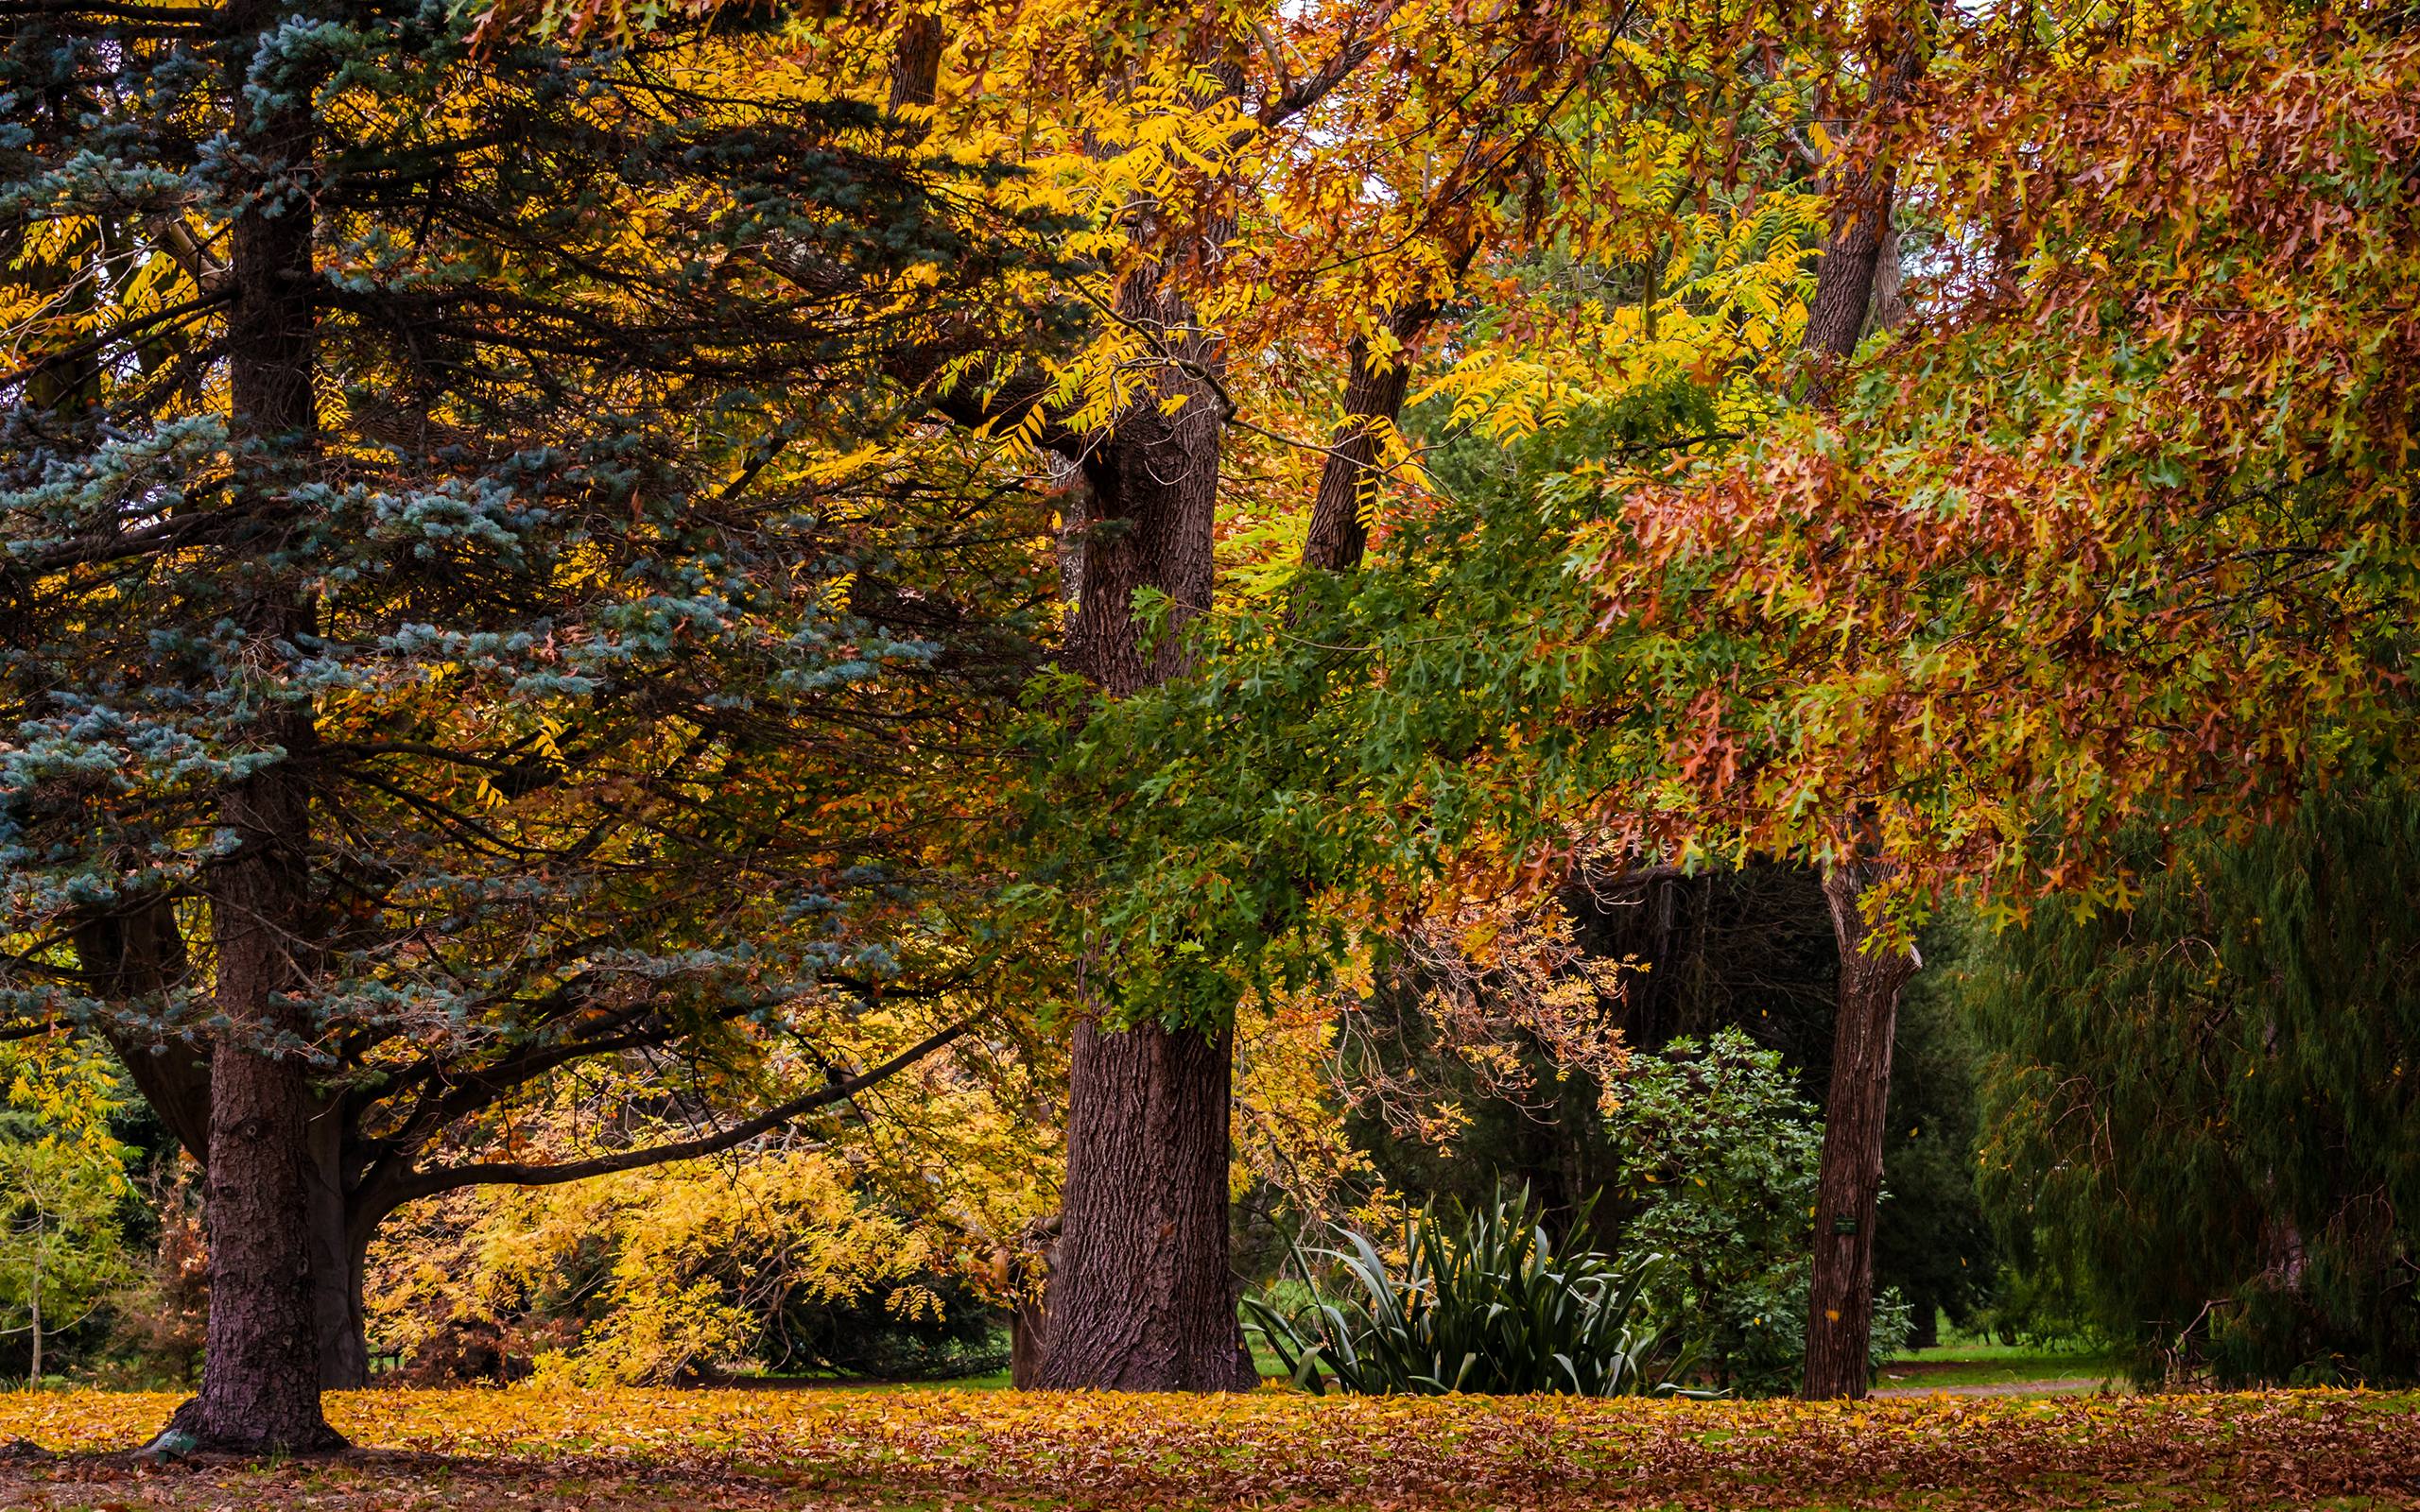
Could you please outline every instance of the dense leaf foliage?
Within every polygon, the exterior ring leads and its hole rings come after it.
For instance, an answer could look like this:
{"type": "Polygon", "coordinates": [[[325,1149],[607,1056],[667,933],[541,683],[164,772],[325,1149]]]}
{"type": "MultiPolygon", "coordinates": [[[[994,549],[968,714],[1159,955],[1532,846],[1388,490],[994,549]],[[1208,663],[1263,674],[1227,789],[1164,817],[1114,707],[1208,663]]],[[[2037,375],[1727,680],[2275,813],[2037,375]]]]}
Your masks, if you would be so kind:
{"type": "MultiPolygon", "coordinates": [[[[1913,212],[1939,228],[1932,310],[1853,378],[1836,417],[1790,422],[1718,469],[1625,491],[1617,518],[1589,533],[1606,624],[1634,653],[1685,667],[1665,825],[1720,850],[1848,854],[1853,829],[1917,873],[2123,898],[2128,877],[2106,843],[2126,818],[2183,801],[2238,820],[2289,804],[2313,774],[2408,759],[2415,567],[2411,466],[2420,199],[2408,167],[2420,135],[2420,55],[2394,8],[2318,10],[2254,5],[2149,26],[2124,9],[2063,26],[2034,7],[1987,12],[1945,31],[1925,93],[1900,123],[1913,212]]],[[[1599,811],[1606,823],[1632,822],[1649,795],[1631,789],[1599,811]]]]}
{"type": "Polygon", "coordinates": [[[627,46],[565,49],[526,38],[476,52],[446,7],[329,0],[226,32],[200,11],[139,22],[100,10],[10,22],[0,70],[12,121],[0,152],[13,369],[0,460],[1,611],[0,855],[8,866],[1,986],[12,1022],[82,1024],[115,1036],[140,1073],[203,1109],[213,1045],[307,1056],[325,1099],[353,1246],[397,1202],[510,1169],[520,1150],[494,1112],[570,1063],[683,1049],[651,1064],[643,1114],[756,1107],[878,1060],[942,1022],[942,988],[985,948],[930,848],[982,809],[983,726],[1031,665],[1047,605],[1027,498],[952,448],[885,450],[919,411],[880,374],[884,353],[968,311],[1009,318],[998,286],[1034,226],[992,203],[996,173],[908,156],[894,126],[819,90],[791,57],[740,27],[686,28],[627,46]],[[276,920],[296,1019],[271,1027],[233,1012],[206,938],[246,913],[225,891],[236,848],[272,843],[298,875],[299,918],[276,920]],[[267,426],[233,411],[228,376],[275,300],[300,314],[283,383],[299,411],[267,426]],[[303,795],[273,843],[231,829],[227,795],[272,779],[303,795]],[[294,279],[227,265],[230,237],[265,222],[301,228],[294,279]],[[308,133],[261,168],[258,121],[296,119],[308,133]],[[503,1156],[463,1177],[466,1149],[503,1156]]]}

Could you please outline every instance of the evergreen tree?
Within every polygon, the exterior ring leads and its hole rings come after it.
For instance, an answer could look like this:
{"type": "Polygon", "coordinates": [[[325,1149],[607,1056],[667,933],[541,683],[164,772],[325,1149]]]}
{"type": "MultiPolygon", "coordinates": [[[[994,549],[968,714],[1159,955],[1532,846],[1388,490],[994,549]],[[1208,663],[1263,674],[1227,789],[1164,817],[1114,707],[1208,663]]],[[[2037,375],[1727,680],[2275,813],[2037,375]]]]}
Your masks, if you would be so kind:
{"type": "Polygon", "coordinates": [[[977,957],[933,907],[932,840],[981,807],[985,712],[1026,674],[1026,613],[1047,598],[1022,504],[909,434],[876,355],[934,337],[979,356],[999,320],[1028,344],[1041,334],[998,295],[1021,231],[992,212],[987,179],[928,155],[878,110],[802,86],[791,50],[734,22],[567,51],[532,36],[473,43],[441,0],[237,0],[217,9],[65,1],[0,20],[0,196],[13,344],[0,430],[0,854],[8,872],[4,1010],[19,1025],[83,1023],[107,1034],[166,1124],[206,1166],[212,1309],[203,1384],[172,1428],[205,1446],[332,1446],[318,1389],[360,1379],[358,1263],[372,1228],[399,1203],[473,1181],[545,1182],[723,1147],[833,1100],[963,1031],[948,990],[977,957]],[[558,1165],[528,1160],[495,1110],[585,1057],[650,1057],[659,1112],[692,1120],[698,1138],[558,1165]]]}
{"type": "Polygon", "coordinates": [[[2420,934],[2409,902],[2420,882],[2420,802],[2395,793],[2322,799],[2242,844],[2196,839],[2162,861],[2158,835],[2142,836],[2137,850],[2150,874],[2133,908],[2083,919],[2047,909],[1994,944],[1967,984],[1988,1048],[1981,1184],[2029,1278],[2069,1285],[2100,1325],[2133,1347],[2143,1376],[2212,1374],[2223,1382],[2411,1379],[2420,1355],[2420,934]]]}

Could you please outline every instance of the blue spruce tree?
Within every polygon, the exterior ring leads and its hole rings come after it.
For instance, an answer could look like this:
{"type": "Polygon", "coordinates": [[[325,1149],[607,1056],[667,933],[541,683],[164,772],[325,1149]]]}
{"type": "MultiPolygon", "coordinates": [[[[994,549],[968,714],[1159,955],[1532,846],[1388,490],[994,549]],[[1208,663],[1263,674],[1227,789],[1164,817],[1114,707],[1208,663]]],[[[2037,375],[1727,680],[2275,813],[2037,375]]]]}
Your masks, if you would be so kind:
{"type": "Polygon", "coordinates": [[[0,845],[8,890],[0,1032],[101,1033],[206,1172],[212,1305],[202,1387],[171,1425],[183,1442],[238,1450],[333,1448],[320,1389],[361,1382],[360,1261],[376,1223],[400,1203],[474,1181],[550,1181],[725,1147],[832,1101],[962,1031],[937,1008],[885,1065],[830,1063],[821,1082],[767,1094],[742,1062],[832,996],[945,1003],[980,946],[932,936],[934,834],[987,780],[986,724],[1031,666],[1029,618],[1048,602],[1030,504],[933,444],[844,473],[821,460],[921,433],[916,402],[882,377],[900,352],[970,353],[1047,334],[1000,294],[1033,230],[990,212],[982,176],[919,157],[911,129],[873,108],[783,91],[780,44],[728,20],[621,46],[472,40],[442,0],[231,0],[216,9],[66,0],[0,13],[0,215],[13,345],[0,390],[0,845]],[[475,1158],[479,1116],[576,1060],[664,1052],[663,1096],[702,1133],[566,1166],[475,1158]]]}

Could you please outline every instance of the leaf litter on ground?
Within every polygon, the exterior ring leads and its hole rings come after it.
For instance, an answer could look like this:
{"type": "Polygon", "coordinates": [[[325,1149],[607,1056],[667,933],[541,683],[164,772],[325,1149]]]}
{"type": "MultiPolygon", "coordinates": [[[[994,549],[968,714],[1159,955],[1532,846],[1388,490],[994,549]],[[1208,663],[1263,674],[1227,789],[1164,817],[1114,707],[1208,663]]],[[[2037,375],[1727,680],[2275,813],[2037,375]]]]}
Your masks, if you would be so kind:
{"type": "Polygon", "coordinates": [[[46,1512],[278,1506],[334,1512],[433,1512],[525,1505],[608,1512],[738,1512],[759,1508],[1135,1509],[1329,1508],[1396,1512],[1431,1508],[2420,1507],[2420,1396],[2333,1391],[2015,1400],[1932,1399],[1858,1403],[1599,1400],[1564,1398],[1309,1398],[1276,1390],[1219,1397],[880,1390],[484,1390],[362,1392],[331,1396],[330,1415],[357,1449],[332,1461],[143,1463],[125,1453],[163,1422],[178,1399],[166,1394],[32,1392],[0,1395],[0,1442],[23,1436],[51,1453],[0,1462],[0,1505],[46,1512]]]}

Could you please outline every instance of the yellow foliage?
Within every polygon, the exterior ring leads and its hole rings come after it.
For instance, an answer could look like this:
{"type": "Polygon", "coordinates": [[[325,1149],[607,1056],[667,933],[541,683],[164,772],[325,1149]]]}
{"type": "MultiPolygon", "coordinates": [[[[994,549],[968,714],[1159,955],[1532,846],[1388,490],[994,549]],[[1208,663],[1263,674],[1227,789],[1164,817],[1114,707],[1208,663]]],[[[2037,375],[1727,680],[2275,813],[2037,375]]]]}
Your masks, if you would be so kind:
{"type": "Polygon", "coordinates": [[[469,1322],[501,1326],[537,1303],[574,1304],[596,1320],[574,1341],[537,1354],[541,1381],[587,1384],[668,1379],[686,1370],[740,1364],[754,1350],[765,1314],[789,1297],[822,1303],[851,1300],[884,1287],[909,1285],[932,1259],[926,1237],[908,1222],[861,1199],[848,1165],[821,1148],[775,1148],[734,1160],[682,1162],[552,1187],[469,1188],[404,1212],[384,1228],[372,1251],[366,1288],[371,1329],[378,1349],[412,1355],[450,1327],[469,1322]]]}
{"type": "Polygon", "coordinates": [[[41,1131],[38,1143],[44,1147],[72,1147],[78,1159],[108,1174],[111,1184],[131,1191],[124,1173],[125,1146],[109,1132],[109,1119],[127,1100],[112,1057],[88,1040],[65,1030],[53,1031],[0,1044],[0,1083],[9,1108],[31,1113],[41,1131]]]}

